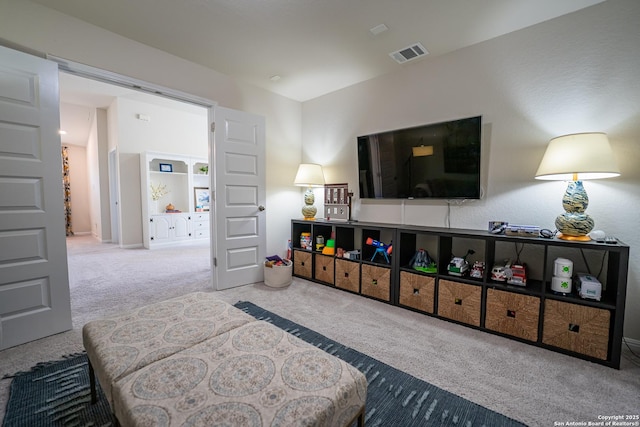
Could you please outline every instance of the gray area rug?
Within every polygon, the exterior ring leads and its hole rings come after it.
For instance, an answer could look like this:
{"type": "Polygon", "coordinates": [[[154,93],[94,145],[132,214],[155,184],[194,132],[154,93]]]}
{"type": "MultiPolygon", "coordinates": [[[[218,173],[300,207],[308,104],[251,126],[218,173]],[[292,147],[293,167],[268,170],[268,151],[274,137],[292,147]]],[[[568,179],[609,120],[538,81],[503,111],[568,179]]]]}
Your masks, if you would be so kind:
{"type": "MultiPolygon", "coordinates": [[[[260,320],[265,320],[335,356],[353,365],[365,374],[369,383],[365,424],[371,427],[394,426],[487,426],[498,427],[523,426],[523,424],[414,377],[298,324],[277,315],[249,302],[239,302],[234,305],[260,320]]],[[[15,374],[11,385],[9,401],[2,427],[37,426],[107,426],[116,425],[105,397],[98,384],[98,402],[92,406],[89,385],[88,360],[85,353],[57,361],[39,363],[29,371],[15,374]]]]}
{"type": "Polygon", "coordinates": [[[365,423],[367,427],[398,426],[408,427],[415,426],[483,426],[500,427],[525,425],[516,421],[414,377],[355,350],[330,339],[316,332],[266,310],[250,302],[241,301],[234,305],[258,319],[269,322],[313,345],[351,364],[366,375],[368,383],[365,423]]]}
{"type": "Polygon", "coordinates": [[[51,426],[97,426],[104,427],[116,425],[108,403],[99,385],[97,385],[98,401],[92,406],[89,385],[88,359],[85,353],[71,356],[63,360],[40,363],[27,372],[22,372],[14,375],[10,390],[10,396],[2,427],[51,426]]]}

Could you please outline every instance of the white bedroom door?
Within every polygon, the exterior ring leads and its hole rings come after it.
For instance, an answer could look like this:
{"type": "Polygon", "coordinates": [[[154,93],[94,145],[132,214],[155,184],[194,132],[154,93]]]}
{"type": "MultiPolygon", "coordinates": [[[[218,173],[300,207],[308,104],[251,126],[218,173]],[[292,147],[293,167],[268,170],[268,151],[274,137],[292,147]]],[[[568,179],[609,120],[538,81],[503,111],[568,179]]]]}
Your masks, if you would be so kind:
{"type": "Polygon", "coordinates": [[[71,318],[62,181],[61,146],[59,132],[58,65],[52,62],[0,46],[0,350],[67,330],[72,328],[71,318]]]}
{"type": "Polygon", "coordinates": [[[264,117],[216,106],[214,139],[215,153],[215,170],[213,175],[214,203],[213,254],[214,288],[220,290],[262,281],[264,277],[263,265],[266,249],[265,174],[265,122],[264,117]]]}

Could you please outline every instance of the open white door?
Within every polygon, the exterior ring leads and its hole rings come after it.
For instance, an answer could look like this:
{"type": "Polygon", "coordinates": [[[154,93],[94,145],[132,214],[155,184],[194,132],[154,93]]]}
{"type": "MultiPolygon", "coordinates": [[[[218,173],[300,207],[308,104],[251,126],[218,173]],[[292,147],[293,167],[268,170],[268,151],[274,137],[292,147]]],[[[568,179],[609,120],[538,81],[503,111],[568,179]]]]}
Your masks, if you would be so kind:
{"type": "Polygon", "coordinates": [[[52,62],[0,46],[0,350],[67,330],[72,329],[71,316],[62,185],[61,145],[58,133],[59,121],[58,66],[52,62]]]}
{"type": "Polygon", "coordinates": [[[263,265],[266,250],[265,175],[265,122],[264,117],[224,108],[215,107],[214,156],[215,165],[214,176],[214,210],[213,257],[214,287],[219,290],[262,281],[264,276],[263,265]]]}

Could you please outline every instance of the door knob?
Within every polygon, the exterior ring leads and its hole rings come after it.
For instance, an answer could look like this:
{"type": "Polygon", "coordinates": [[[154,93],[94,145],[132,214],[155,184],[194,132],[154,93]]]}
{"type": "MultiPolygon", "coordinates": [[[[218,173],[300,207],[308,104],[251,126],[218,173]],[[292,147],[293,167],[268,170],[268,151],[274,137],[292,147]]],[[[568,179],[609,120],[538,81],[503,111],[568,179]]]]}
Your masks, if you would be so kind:
{"type": "Polygon", "coordinates": [[[259,211],[264,211],[265,209],[266,208],[262,205],[261,205],[258,207],[259,211]]]}

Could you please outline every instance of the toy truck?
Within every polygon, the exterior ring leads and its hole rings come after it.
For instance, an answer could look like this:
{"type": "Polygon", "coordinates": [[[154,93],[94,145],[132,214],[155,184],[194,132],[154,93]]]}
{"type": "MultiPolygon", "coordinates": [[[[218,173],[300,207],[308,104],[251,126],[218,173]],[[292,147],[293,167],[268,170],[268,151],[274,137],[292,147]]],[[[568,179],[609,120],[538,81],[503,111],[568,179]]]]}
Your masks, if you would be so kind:
{"type": "Polygon", "coordinates": [[[454,256],[449,263],[447,268],[449,275],[460,276],[464,276],[469,269],[469,264],[467,260],[466,260],[468,256],[475,253],[472,249],[469,249],[464,257],[458,257],[454,256]]]}

